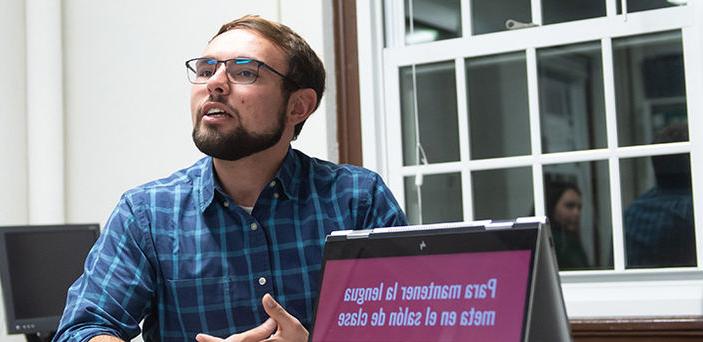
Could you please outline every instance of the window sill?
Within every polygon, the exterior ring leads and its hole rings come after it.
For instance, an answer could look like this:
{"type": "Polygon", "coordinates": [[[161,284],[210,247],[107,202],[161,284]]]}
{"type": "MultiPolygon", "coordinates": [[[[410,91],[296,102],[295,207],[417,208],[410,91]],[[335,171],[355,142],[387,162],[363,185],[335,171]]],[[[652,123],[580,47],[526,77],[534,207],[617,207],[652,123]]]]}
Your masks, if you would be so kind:
{"type": "Polygon", "coordinates": [[[562,287],[568,315],[573,319],[607,318],[618,317],[640,317],[703,316],[703,271],[696,269],[668,269],[664,270],[630,270],[621,272],[609,271],[561,272],[562,287]]]}

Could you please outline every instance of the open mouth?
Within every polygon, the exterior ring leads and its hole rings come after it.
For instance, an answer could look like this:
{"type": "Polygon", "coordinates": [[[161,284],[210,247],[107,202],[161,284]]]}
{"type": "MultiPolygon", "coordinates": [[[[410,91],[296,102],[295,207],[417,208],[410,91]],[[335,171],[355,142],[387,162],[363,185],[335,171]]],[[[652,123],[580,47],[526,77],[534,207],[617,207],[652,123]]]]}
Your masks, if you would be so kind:
{"type": "Polygon", "coordinates": [[[231,116],[223,110],[218,108],[210,108],[204,115],[204,116],[216,118],[223,117],[231,116]]]}
{"type": "Polygon", "coordinates": [[[210,101],[205,103],[201,109],[202,117],[205,121],[214,123],[223,120],[232,119],[233,115],[230,108],[223,103],[210,101]]]}

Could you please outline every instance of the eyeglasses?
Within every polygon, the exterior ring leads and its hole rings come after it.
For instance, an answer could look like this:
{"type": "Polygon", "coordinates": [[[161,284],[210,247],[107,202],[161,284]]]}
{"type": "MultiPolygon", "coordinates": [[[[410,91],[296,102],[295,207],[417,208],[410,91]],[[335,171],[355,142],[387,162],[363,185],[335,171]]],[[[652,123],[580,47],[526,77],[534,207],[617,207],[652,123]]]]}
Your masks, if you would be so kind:
{"type": "Polygon", "coordinates": [[[235,58],[222,61],[211,58],[202,57],[191,59],[185,62],[189,81],[194,84],[205,84],[216,72],[220,63],[224,64],[227,76],[231,83],[240,84],[252,84],[259,78],[259,71],[262,67],[268,70],[297,86],[297,83],[281,73],[277,71],[265,63],[254,59],[246,58],[235,58]]]}

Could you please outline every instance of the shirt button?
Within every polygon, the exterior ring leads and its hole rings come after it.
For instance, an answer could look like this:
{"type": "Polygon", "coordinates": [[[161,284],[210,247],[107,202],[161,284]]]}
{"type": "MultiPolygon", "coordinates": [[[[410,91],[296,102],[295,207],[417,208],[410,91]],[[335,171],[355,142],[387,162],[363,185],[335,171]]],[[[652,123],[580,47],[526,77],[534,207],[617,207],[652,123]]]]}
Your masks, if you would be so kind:
{"type": "Polygon", "coordinates": [[[229,207],[229,202],[228,201],[224,201],[223,204],[224,207],[229,207]]]}
{"type": "Polygon", "coordinates": [[[271,188],[275,187],[276,183],[275,179],[274,181],[270,182],[269,187],[271,187],[271,188]]]}
{"type": "Polygon", "coordinates": [[[273,196],[276,200],[277,199],[281,196],[277,193],[274,193],[273,196]]]}
{"type": "Polygon", "coordinates": [[[258,225],[256,223],[252,223],[250,226],[251,230],[255,231],[256,230],[258,229],[258,225]]]}
{"type": "Polygon", "coordinates": [[[258,280],[259,284],[262,286],[264,286],[267,282],[266,278],[264,277],[260,277],[258,280]]]}

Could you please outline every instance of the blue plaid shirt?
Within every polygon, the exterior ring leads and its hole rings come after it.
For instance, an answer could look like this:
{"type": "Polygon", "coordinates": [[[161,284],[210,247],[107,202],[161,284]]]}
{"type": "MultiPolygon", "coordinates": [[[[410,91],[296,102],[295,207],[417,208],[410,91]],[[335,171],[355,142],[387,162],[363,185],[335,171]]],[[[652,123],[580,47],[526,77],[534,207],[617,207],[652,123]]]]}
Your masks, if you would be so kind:
{"type": "Polygon", "coordinates": [[[624,213],[624,225],[627,268],[648,267],[675,267],[696,266],[695,228],[694,224],[693,205],[691,188],[670,189],[655,187],[634,200],[627,208],[624,213]]]}
{"type": "Polygon", "coordinates": [[[263,190],[250,215],[220,189],[214,174],[212,159],[207,157],[167,178],[146,184],[125,193],[105,226],[105,230],[87,257],[84,273],[69,290],[66,307],[54,341],[85,341],[96,335],[109,334],[128,340],[140,334],[139,322],[144,319],[143,336],[146,341],[193,341],[196,334],[202,332],[223,337],[255,327],[268,318],[260,303],[264,293],[270,293],[309,330],[319,286],[322,249],[326,235],[334,230],[342,229],[405,225],[407,220],[389,190],[377,174],[358,167],[334,164],[309,157],[291,148],[276,176],[263,190]]]}

